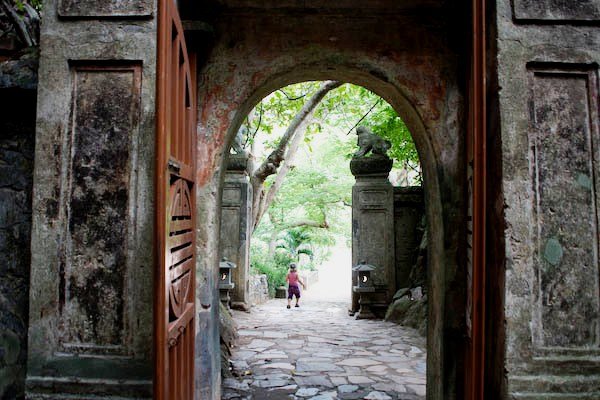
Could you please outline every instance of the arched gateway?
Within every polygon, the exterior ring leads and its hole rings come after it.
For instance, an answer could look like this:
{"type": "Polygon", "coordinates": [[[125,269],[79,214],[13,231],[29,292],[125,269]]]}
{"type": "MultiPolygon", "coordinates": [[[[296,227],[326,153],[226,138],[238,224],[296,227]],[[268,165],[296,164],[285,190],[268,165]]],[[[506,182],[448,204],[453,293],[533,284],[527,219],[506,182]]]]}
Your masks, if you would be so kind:
{"type": "MultiPolygon", "coordinates": [[[[526,1],[382,0],[373,1],[217,0],[194,2],[190,0],[92,1],[52,0],[45,3],[38,92],[27,381],[28,399],[93,398],[219,399],[220,393],[218,258],[220,207],[225,155],[242,120],[254,104],[272,90],[297,81],[333,79],[362,85],[383,97],[398,111],[414,136],[423,166],[429,231],[429,289],[427,393],[428,400],[530,398],[559,391],[593,396],[598,391],[597,360],[599,333],[597,250],[574,252],[560,241],[575,240],[544,229],[554,217],[539,208],[538,234],[551,235],[538,243],[540,255],[527,236],[533,198],[555,199],[539,187],[553,188],[560,158],[544,164],[544,176],[531,177],[528,171],[539,166],[528,151],[530,143],[547,157],[557,157],[544,134],[559,123],[590,139],[575,145],[582,169],[573,181],[589,192],[574,203],[585,215],[595,206],[595,159],[592,155],[598,133],[597,108],[598,30],[593,28],[600,17],[599,7],[563,9],[549,1],[536,8],[526,1]],[[585,297],[561,297],[542,284],[549,280],[568,289],[569,281],[559,280],[577,258],[585,260],[580,281],[585,297]],[[564,54],[556,50],[555,36],[548,33],[552,24],[572,44],[564,54]],[[564,315],[579,318],[572,330],[554,322],[564,315]],[[487,87],[506,84],[508,92],[486,96],[487,87]],[[521,87],[501,67],[515,68],[521,87]],[[545,380],[531,386],[535,374],[546,374],[545,380]],[[589,377],[581,380],[574,375],[580,366],[589,377]],[[558,390],[550,376],[568,384],[558,390]],[[497,180],[486,187],[486,170],[497,180]],[[485,148],[489,133],[494,147],[485,148]],[[505,299],[515,309],[504,310],[505,299]],[[542,21],[534,31],[531,21],[542,21]],[[574,38],[581,30],[586,39],[574,38]]],[[[575,231],[585,225],[573,220],[564,229],[575,231]]],[[[590,228],[580,233],[597,245],[590,228]]]]}

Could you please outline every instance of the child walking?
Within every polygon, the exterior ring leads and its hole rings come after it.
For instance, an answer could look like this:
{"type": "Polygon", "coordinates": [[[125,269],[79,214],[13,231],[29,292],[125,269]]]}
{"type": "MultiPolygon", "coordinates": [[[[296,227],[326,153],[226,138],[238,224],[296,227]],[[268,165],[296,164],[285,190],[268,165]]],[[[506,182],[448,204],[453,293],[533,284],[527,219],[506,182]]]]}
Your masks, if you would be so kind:
{"type": "Polygon", "coordinates": [[[291,300],[294,295],[296,299],[295,307],[299,307],[299,300],[301,296],[300,291],[298,284],[301,284],[304,289],[305,285],[299,276],[296,270],[296,264],[291,262],[290,267],[290,271],[286,277],[286,281],[288,284],[288,300],[287,308],[290,309],[291,307],[291,300]]]}

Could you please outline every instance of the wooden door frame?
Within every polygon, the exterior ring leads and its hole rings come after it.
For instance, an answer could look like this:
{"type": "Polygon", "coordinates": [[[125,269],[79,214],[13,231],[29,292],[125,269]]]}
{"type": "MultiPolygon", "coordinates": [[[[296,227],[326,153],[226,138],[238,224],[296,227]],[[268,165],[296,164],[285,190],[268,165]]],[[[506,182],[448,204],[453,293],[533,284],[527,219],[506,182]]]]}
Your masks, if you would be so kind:
{"type": "Polygon", "coordinates": [[[469,164],[470,207],[471,243],[470,253],[471,282],[467,289],[471,307],[467,309],[467,317],[470,321],[466,357],[465,398],[469,400],[484,400],[485,365],[486,275],[486,199],[487,182],[486,178],[487,158],[487,115],[486,48],[487,44],[486,29],[486,0],[472,0],[471,11],[471,45],[469,81],[469,93],[467,141],[467,160],[469,164]]]}
{"type": "MultiPolygon", "coordinates": [[[[468,93],[467,158],[472,169],[472,190],[470,194],[472,225],[471,269],[472,277],[471,285],[467,289],[470,293],[472,305],[469,316],[471,324],[465,362],[466,366],[464,395],[466,399],[473,400],[483,399],[484,393],[485,363],[485,307],[486,295],[485,291],[486,271],[486,166],[487,162],[486,151],[486,67],[486,0],[471,0],[471,23],[470,64],[468,93]]],[[[156,187],[156,209],[160,210],[166,208],[167,194],[162,191],[167,174],[164,166],[168,161],[163,146],[166,141],[166,131],[167,117],[165,111],[165,95],[169,90],[169,83],[166,79],[167,64],[169,59],[164,41],[169,39],[163,33],[168,30],[169,19],[165,14],[168,0],[158,0],[157,95],[156,102],[156,187]]],[[[158,375],[162,370],[156,366],[163,365],[167,360],[166,351],[159,346],[167,340],[162,330],[155,329],[155,398],[167,398],[163,381],[158,375]]],[[[162,214],[157,212],[155,222],[157,242],[155,248],[155,260],[162,260],[165,256],[165,233],[167,228],[162,214]]],[[[162,309],[167,302],[168,297],[167,288],[157,274],[155,280],[155,319],[169,311],[162,309]]]]}

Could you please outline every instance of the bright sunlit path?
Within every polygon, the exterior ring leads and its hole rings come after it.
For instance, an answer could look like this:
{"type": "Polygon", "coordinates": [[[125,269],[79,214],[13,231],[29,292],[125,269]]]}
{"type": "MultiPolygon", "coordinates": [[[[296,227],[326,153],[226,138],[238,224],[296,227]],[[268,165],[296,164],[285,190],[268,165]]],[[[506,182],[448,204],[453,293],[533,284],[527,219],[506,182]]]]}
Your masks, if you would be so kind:
{"type": "Polygon", "coordinates": [[[330,249],[332,254],[329,259],[325,261],[317,267],[319,280],[305,291],[304,300],[308,302],[313,301],[326,301],[348,303],[350,302],[351,284],[351,248],[342,240],[338,239],[336,245],[330,249]]]}

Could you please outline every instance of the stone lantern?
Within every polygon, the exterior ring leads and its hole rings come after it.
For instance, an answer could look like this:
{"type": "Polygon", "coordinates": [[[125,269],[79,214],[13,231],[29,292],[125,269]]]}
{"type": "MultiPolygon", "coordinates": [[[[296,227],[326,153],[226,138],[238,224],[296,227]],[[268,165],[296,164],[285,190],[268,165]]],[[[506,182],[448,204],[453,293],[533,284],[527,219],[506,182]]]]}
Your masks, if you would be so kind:
{"type": "Polygon", "coordinates": [[[364,291],[373,291],[374,289],[372,282],[371,276],[371,272],[375,270],[375,267],[367,263],[363,259],[358,265],[353,268],[353,271],[357,272],[357,280],[355,288],[361,289],[357,292],[364,291]],[[371,289],[369,290],[363,290],[365,289],[371,289]]]}
{"type": "Polygon", "coordinates": [[[230,301],[230,297],[229,292],[236,286],[232,281],[232,269],[236,268],[236,264],[230,261],[223,257],[219,265],[219,283],[220,299],[223,304],[227,307],[229,307],[230,301]]]}
{"type": "Polygon", "coordinates": [[[372,295],[375,291],[375,287],[373,285],[371,274],[376,268],[372,265],[368,264],[363,260],[352,269],[356,274],[356,284],[353,288],[353,292],[357,293],[359,297],[358,303],[360,308],[356,314],[356,319],[371,319],[376,318],[375,314],[372,311],[371,306],[373,302],[372,295]]]}

